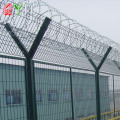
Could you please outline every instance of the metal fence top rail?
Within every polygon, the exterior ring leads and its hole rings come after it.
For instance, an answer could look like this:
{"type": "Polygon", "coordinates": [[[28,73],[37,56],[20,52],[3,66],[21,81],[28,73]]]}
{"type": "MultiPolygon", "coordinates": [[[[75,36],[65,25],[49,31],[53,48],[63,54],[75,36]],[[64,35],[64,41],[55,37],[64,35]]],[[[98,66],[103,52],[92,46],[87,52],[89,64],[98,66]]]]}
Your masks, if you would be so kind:
{"type": "Polygon", "coordinates": [[[10,23],[14,32],[25,46],[27,50],[29,50],[46,16],[52,19],[52,20],[35,55],[34,58],[35,59],[41,60],[47,62],[58,63],[63,65],[67,65],[75,67],[83,68],[93,70],[91,65],[87,65],[90,64],[84,55],[81,50],[83,48],[88,51],[91,57],[94,61],[97,65],[103,56],[107,50],[110,45],[113,48],[108,57],[107,61],[104,66],[102,71],[107,71],[112,72],[117,71],[117,75],[120,72],[114,63],[115,60],[119,65],[120,59],[120,45],[117,43],[106,37],[100,35],[96,32],[91,30],[87,27],[80,24],[76,21],[68,17],[54,8],[50,6],[46,3],[40,0],[32,0],[32,3],[33,8],[32,11],[30,5],[26,10],[26,5],[30,4],[31,2],[30,0],[23,1],[19,0],[7,0],[5,1],[1,0],[0,5],[0,38],[0,45],[1,43],[0,52],[2,54],[7,54],[17,56],[22,56],[23,58],[23,55],[17,46],[14,42],[9,34],[6,30],[4,26],[5,23],[10,23]],[[15,8],[13,8],[11,16],[6,16],[3,14],[3,10],[4,6],[8,3],[12,3],[13,7],[16,2],[19,7],[20,3],[24,4],[23,5],[20,12],[20,16],[19,14],[18,16],[15,8]]]}

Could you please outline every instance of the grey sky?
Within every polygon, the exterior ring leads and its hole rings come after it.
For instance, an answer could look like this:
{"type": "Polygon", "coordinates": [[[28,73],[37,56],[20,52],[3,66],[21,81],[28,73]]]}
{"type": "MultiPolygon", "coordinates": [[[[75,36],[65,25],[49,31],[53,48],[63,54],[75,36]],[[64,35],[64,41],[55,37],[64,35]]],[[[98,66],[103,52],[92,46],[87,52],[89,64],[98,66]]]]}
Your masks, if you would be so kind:
{"type": "Polygon", "coordinates": [[[120,43],[120,8],[120,0],[43,0],[46,2],[50,5],[56,8],[68,16],[76,20],[80,23],[99,33],[104,36],[108,37],[113,40],[120,43]]]}

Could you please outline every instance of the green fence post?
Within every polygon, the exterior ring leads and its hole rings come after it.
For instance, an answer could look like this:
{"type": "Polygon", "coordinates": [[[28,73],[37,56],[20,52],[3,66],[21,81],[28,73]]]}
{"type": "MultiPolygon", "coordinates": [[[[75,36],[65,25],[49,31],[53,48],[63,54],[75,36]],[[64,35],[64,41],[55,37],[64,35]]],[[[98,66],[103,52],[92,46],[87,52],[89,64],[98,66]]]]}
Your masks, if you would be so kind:
{"type": "Polygon", "coordinates": [[[27,111],[27,119],[30,120],[35,120],[39,119],[37,118],[37,114],[36,97],[35,81],[34,74],[34,62],[32,61],[33,57],[35,54],[46,31],[50,23],[51,19],[50,19],[46,17],[36,37],[29,51],[26,48],[19,38],[13,31],[11,25],[7,23],[8,24],[5,24],[6,31],[7,30],[21,51],[26,59],[25,62],[25,72],[26,80],[25,78],[26,90],[26,95],[27,111]]]}
{"type": "Polygon", "coordinates": [[[71,92],[71,99],[72,111],[72,120],[75,120],[74,109],[74,101],[73,92],[73,88],[72,75],[72,69],[70,67],[70,80],[71,92]]]}
{"type": "Polygon", "coordinates": [[[115,105],[115,93],[114,89],[115,91],[114,84],[114,74],[113,77],[113,98],[114,110],[114,118],[115,116],[115,108],[116,110],[115,105]]]}
{"type": "Polygon", "coordinates": [[[26,94],[27,98],[26,96],[27,104],[28,120],[37,120],[37,114],[36,99],[36,94],[35,90],[36,92],[35,85],[34,70],[33,72],[34,68],[34,64],[32,60],[33,59],[27,58],[25,61],[25,76],[26,80],[25,78],[26,83],[25,81],[26,85],[26,94]]]}
{"type": "Polygon", "coordinates": [[[110,52],[112,48],[113,47],[109,47],[106,52],[104,56],[100,62],[98,66],[96,66],[94,62],[90,56],[84,48],[82,48],[82,50],[84,54],[88,60],[95,70],[95,78],[96,92],[96,106],[97,116],[97,120],[101,120],[101,116],[100,105],[100,90],[99,86],[100,88],[99,83],[99,71],[106,59],[110,52]]]}
{"type": "Polygon", "coordinates": [[[101,120],[101,116],[100,107],[100,91],[99,78],[99,70],[96,70],[95,73],[95,78],[96,92],[96,102],[97,116],[97,120],[101,120]]]}

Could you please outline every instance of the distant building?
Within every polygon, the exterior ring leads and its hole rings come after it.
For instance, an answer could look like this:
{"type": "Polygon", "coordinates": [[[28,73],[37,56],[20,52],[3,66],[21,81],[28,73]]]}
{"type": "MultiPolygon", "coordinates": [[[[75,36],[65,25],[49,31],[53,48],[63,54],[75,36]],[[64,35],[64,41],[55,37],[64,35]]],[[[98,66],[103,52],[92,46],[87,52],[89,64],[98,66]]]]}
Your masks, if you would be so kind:
{"type": "MultiPolygon", "coordinates": [[[[36,67],[35,70],[36,95],[37,108],[38,114],[38,120],[71,120],[72,115],[71,98],[70,72],[65,69],[63,70],[50,67],[46,68],[47,67],[36,67]]],[[[26,103],[25,82],[25,77],[24,66],[13,65],[7,64],[2,64],[1,62],[0,67],[0,76],[1,78],[0,83],[1,81],[0,88],[0,100],[1,110],[0,108],[1,116],[2,120],[13,120],[11,119],[17,120],[17,118],[22,118],[19,120],[25,120],[27,119],[26,110],[26,103]]],[[[93,74],[87,73],[81,73],[78,71],[73,71],[72,74],[72,81],[74,105],[75,116],[76,120],[78,118],[86,117],[92,115],[96,115],[96,104],[95,83],[95,77],[93,74]]],[[[111,111],[110,110],[110,98],[108,92],[109,94],[108,76],[100,76],[100,81],[104,81],[104,83],[100,82],[101,86],[101,112],[111,111]],[[104,106],[102,106],[102,103],[104,103],[104,106]],[[104,86],[101,85],[104,84],[104,86]]]]}

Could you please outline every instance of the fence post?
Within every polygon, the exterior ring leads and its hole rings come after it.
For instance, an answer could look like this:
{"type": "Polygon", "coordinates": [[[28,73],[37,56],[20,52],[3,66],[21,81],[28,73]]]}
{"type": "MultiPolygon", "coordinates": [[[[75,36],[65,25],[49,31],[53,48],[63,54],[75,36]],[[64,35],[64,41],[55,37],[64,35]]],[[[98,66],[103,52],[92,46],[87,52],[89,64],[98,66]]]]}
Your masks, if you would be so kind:
{"type": "Polygon", "coordinates": [[[71,92],[71,99],[72,111],[72,120],[75,120],[74,109],[74,101],[73,92],[73,88],[72,75],[72,69],[70,67],[70,80],[71,92]]]}
{"type": "Polygon", "coordinates": [[[35,85],[34,70],[33,72],[34,68],[34,64],[32,60],[33,59],[27,58],[26,57],[25,64],[25,79],[26,83],[25,81],[26,85],[26,94],[27,98],[26,96],[27,104],[27,110],[28,108],[27,113],[28,111],[27,115],[28,113],[28,120],[37,120],[37,114],[36,99],[36,92],[35,85]]]}
{"type": "Polygon", "coordinates": [[[105,61],[110,52],[112,48],[113,47],[109,47],[106,52],[104,56],[100,62],[98,66],[96,66],[96,65],[90,56],[84,48],[82,48],[82,50],[84,54],[90,63],[93,67],[95,71],[95,78],[96,92],[96,104],[97,116],[97,120],[101,120],[101,116],[100,105],[100,90],[99,86],[100,88],[99,83],[99,73],[100,69],[105,61]]]}
{"type": "Polygon", "coordinates": [[[13,31],[11,25],[7,23],[6,25],[5,23],[5,27],[9,34],[10,34],[14,41],[17,45],[23,54],[26,59],[25,64],[25,72],[26,80],[25,78],[26,90],[26,95],[27,111],[27,119],[30,120],[35,120],[39,119],[37,118],[37,114],[36,97],[35,81],[34,74],[34,62],[32,60],[34,55],[35,55],[37,48],[38,50],[38,46],[39,46],[42,39],[50,23],[51,19],[50,19],[46,17],[37,35],[36,36],[36,37],[29,51],[28,52],[26,48],[19,38],[13,31]]]}
{"type": "Polygon", "coordinates": [[[115,105],[115,93],[114,89],[115,91],[114,84],[114,74],[113,77],[113,98],[114,110],[114,118],[115,116],[115,108],[116,110],[115,105]]]}
{"type": "Polygon", "coordinates": [[[97,120],[100,120],[101,118],[100,105],[100,91],[99,78],[99,70],[96,70],[95,73],[95,83],[96,87],[95,85],[96,89],[96,102],[97,116],[97,120]]]}

